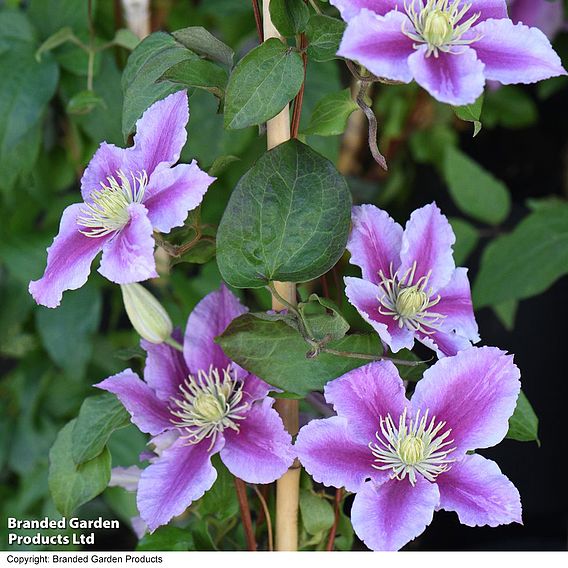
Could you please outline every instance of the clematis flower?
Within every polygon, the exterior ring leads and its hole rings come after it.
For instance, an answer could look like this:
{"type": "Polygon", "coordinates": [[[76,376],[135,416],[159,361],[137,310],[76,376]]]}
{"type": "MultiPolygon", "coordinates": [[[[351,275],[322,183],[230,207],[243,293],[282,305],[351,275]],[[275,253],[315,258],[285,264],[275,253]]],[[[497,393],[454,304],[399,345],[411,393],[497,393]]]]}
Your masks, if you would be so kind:
{"type": "Polygon", "coordinates": [[[363,278],[345,277],[346,295],[362,316],[378,333],[383,341],[395,352],[413,347],[415,338],[436,351],[439,356],[452,355],[478,341],[478,329],[473,312],[467,268],[455,268],[452,247],[456,239],[449,222],[433,202],[413,212],[404,230],[385,212],[372,205],[354,206],[352,216],[352,230],[347,246],[351,254],[351,263],[361,267],[363,278]]]}
{"type": "Polygon", "coordinates": [[[520,389],[519,372],[511,357],[493,346],[469,349],[439,361],[425,372],[410,401],[406,399],[403,383],[395,366],[389,361],[376,362],[357,369],[327,384],[325,388],[325,399],[334,406],[338,416],[312,421],[300,430],[295,447],[300,461],[316,481],[337,488],[344,487],[355,494],[350,520],[357,535],[373,550],[397,550],[423,532],[432,519],[434,511],[441,509],[456,512],[462,525],[475,526],[521,523],[521,506],[519,492],[494,462],[469,451],[494,446],[505,437],[520,389]]]}
{"type": "Polygon", "coordinates": [[[131,420],[140,430],[153,436],[152,443],[159,450],[149,466],[142,471],[138,482],[137,505],[142,519],[152,531],[182,513],[193,501],[198,499],[213,485],[217,474],[211,463],[212,455],[219,453],[222,461],[234,475],[250,483],[270,483],[285,473],[295,457],[290,438],[277,412],[272,408],[274,400],[266,396],[271,388],[264,381],[248,373],[227,358],[213,339],[223,332],[232,320],[246,311],[235,296],[223,286],[219,290],[208,295],[195,307],[188,320],[183,345],[183,354],[166,344],[141,343],[147,354],[143,381],[129,369],[94,385],[116,395],[131,415],[131,420]]]}
{"type": "Polygon", "coordinates": [[[482,94],[486,80],[494,80],[503,84],[532,83],[566,73],[558,56],[552,48],[548,39],[540,30],[521,24],[515,24],[508,18],[506,0],[331,0],[348,24],[337,55],[357,61],[377,76],[405,83],[414,80],[439,101],[454,105],[471,104],[482,94]]]}
{"type": "Polygon", "coordinates": [[[521,22],[530,27],[536,27],[546,34],[548,38],[553,39],[563,26],[563,20],[564,14],[561,0],[507,0],[509,14],[512,21],[515,23],[521,22]]]}
{"type": "Polygon", "coordinates": [[[53,308],[59,306],[63,291],[77,289],[86,283],[92,262],[99,252],[103,252],[99,272],[110,281],[120,284],[128,284],[156,277],[153,231],[166,233],[175,227],[182,226],[190,210],[197,207],[214,179],[200,169],[196,162],[174,166],[186,141],[187,135],[185,127],[190,117],[186,91],[179,91],[152,105],[137,122],[133,146],[125,149],[103,142],[93,157],[82,177],[81,190],[84,202],[71,205],[63,211],[59,232],[48,251],[47,267],[41,279],[30,283],[29,290],[38,304],[53,308]]]}

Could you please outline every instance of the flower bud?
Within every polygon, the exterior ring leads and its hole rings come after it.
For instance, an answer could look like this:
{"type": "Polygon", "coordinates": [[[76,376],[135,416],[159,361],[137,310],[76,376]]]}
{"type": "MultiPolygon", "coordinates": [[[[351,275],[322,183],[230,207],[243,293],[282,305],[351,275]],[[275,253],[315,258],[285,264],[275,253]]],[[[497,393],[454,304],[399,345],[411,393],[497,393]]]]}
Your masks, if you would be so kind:
{"type": "Polygon", "coordinates": [[[121,289],[125,308],[129,318],[134,328],[143,339],[155,344],[160,344],[170,338],[173,330],[173,326],[168,314],[156,298],[147,290],[139,284],[134,283],[132,284],[121,285],[121,289]]]}

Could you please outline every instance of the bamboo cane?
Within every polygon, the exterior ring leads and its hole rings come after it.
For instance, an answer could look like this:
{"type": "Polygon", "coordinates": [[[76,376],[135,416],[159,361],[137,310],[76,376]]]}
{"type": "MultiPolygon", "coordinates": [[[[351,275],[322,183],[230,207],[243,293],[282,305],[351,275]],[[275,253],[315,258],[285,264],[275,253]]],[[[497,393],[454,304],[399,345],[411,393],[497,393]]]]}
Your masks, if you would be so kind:
{"type": "MultiPolygon", "coordinates": [[[[296,551],[298,546],[298,514],[300,469],[298,461],[277,481],[276,510],[276,550],[283,551],[296,551]]],[[[287,105],[282,111],[267,123],[267,147],[270,149],[290,139],[290,125],[289,106],[287,105]]],[[[276,408],[280,414],[286,428],[291,435],[295,435],[298,430],[298,400],[280,399],[276,403],[276,408]]],[[[263,0],[263,20],[264,40],[281,37],[273,24],[270,17],[269,8],[270,0],[263,0]]],[[[296,305],[296,288],[294,283],[274,282],[276,289],[281,296],[291,304],[296,305]]],[[[285,308],[274,296],[272,302],[273,309],[279,311],[285,308]]]]}

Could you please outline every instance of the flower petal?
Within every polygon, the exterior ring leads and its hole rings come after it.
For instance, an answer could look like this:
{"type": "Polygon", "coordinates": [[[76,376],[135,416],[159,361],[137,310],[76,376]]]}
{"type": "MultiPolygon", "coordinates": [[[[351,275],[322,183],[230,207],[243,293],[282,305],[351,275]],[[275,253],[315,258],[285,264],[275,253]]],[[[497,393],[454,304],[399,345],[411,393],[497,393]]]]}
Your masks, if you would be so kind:
{"type": "Polygon", "coordinates": [[[439,501],[439,492],[436,484],[431,483],[419,476],[414,487],[406,480],[389,480],[381,485],[371,482],[365,483],[356,495],[351,512],[351,519],[354,530],[361,540],[371,549],[377,551],[396,551],[422,533],[432,520],[434,511],[439,501]]]}
{"type": "Polygon", "coordinates": [[[418,332],[416,334],[419,341],[434,351],[435,351],[439,358],[448,356],[452,356],[463,350],[471,347],[471,342],[466,338],[452,331],[447,332],[439,331],[439,330],[429,335],[418,332]]]}
{"type": "Polygon", "coordinates": [[[471,4],[471,8],[458,23],[461,23],[469,18],[474,14],[479,14],[479,18],[475,22],[480,22],[489,19],[495,19],[506,18],[508,17],[507,4],[506,0],[462,0],[461,4],[471,4]]]}
{"type": "Polygon", "coordinates": [[[337,379],[329,382],[324,388],[324,392],[327,402],[332,404],[338,415],[346,419],[349,424],[351,435],[364,445],[375,441],[375,434],[380,426],[380,419],[389,415],[397,422],[408,402],[405,396],[405,389],[397,369],[391,361],[380,361],[370,363],[349,372],[337,379]]]}
{"type": "Polygon", "coordinates": [[[357,15],[362,9],[367,9],[372,11],[379,15],[383,15],[397,8],[397,7],[402,9],[404,6],[403,0],[330,0],[330,4],[337,7],[342,17],[345,21],[349,21],[352,17],[357,15]]]}
{"type": "Polygon", "coordinates": [[[242,379],[244,383],[243,390],[243,394],[252,402],[265,398],[270,391],[280,391],[280,389],[273,387],[258,377],[245,371],[238,367],[241,372],[242,379]]]}
{"type": "Polygon", "coordinates": [[[137,466],[133,465],[128,467],[114,467],[111,471],[111,477],[108,486],[111,487],[120,487],[130,492],[134,492],[137,490],[140,477],[142,470],[137,466]]]}
{"type": "Polygon", "coordinates": [[[485,81],[483,63],[478,59],[474,50],[468,47],[460,46],[460,53],[453,53],[439,52],[438,57],[433,55],[427,56],[427,46],[423,45],[409,57],[408,64],[416,82],[432,95],[438,101],[456,106],[460,106],[473,103],[483,92],[485,81]]]}
{"type": "Polygon", "coordinates": [[[414,334],[405,327],[401,328],[395,320],[390,316],[383,315],[379,311],[380,304],[378,299],[382,294],[382,289],[371,282],[357,278],[349,277],[345,277],[344,280],[346,285],[345,292],[350,303],[356,307],[362,318],[376,330],[382,341],[388,345],[395,353],[404,348],[412,348],[414,341],[414,334]]]}
{"type": "Polygon", "coordinates": [[[125,284],[142,281],[152,278],[158,277],[155,267],[153,229],[147,215],[147,211],[143,204],[133,203],[128,206],[130,220],[126,226],[116,234],[112,240],[108,241],[104,247],[99,272],[109,280],[118,284],[125,284]]]}
{"type": "Polygon", "coordinates": [[[249,483],[271,483],[283,475],[293,463],[295,455],[291,441],[291,437],[285,429],[281,419],[277,412],[271,407],[274,401],[270,399],[266,399],[253,405],[247,413],[245,419],[239,422],[239,432],[227,428],[223,433],[225,440],[225,446],[221,451],[221,459],[232,474],[249,483]]]}
{"type": "Polygon", "coordinates": [[[551,46],[550,42],[543,32],[536,28],[530,28],[522,24],[513,24],[510,19],[484,21],[467,32],[472,37],[482,36],[479,40],[472,44],[472,48],[476,51],[478,59],[485,64],[484,73],[487,79],[498,81],[503,84],[532,83],[548,78],[566,74],[559,57],[551,46]]]}
{"type": "Polygon", "coordinates": [[[563,8],[561,0],[515,0],[509,8],[510,18],[514,23],[523,23],[530,27],[535,27],[541,30],[548,38],[553,39],[563,26],[563,8]]]}
{"type": "Polygon", "coordinates": [[[455,242],[455,236],[450,224],[434,202],[414,211],[406,225],[402,241],[401,264],[399,270],[399,278],[403,277],[407,271],[412,271],[415,262],[416,264],[412,284],[416,284],[420,278],[428,276],[427,291],[431,288],[434,293],[450,282],[455,269],[452,246],[455,242]]]}
{"type": "Polygon", "coordinates": [[[209,451],[209,440],[193,445],[184,445],[184,440],[179,440],[161,456],[158,460],[143,471],[139,483],[137,497],[137,506],[142,518],[147,524],[151,532],[160,526],[166,524],[174,517],[183,513],[192,502],[200,498],[205,492],[211,488],[217,477],[217,473],[211,462],[211,458],[222,446],[222,437],[219,437],[213,448],[209,451]]]}
{"type": "Polygon", "coordinates": [[[408,57],[414,53],[413,41],[401,31],[404,24],[409,29],[412,25],[407,16],[397,11],[391,11],[384,16],[380,16],[368,10],[363,10],[350,20],[346,29],[338,52],[340,56],[357,61],[377,76],[407,83],[411,81],[413,76],[408,63],[408,57]]]}
{"type": "Polygon", "coordinates": [[[369,448],[366,444],[358,442],[352,434],[350,426],[345,418],[337,416],[326,419],[312,420],[300,430],[294,447],[302,464],[306,470],[318,483],[339,488],[344,487],[351,492],[357,492],[366,479],[384,480],[388,478],[388,473],[373,468],[374,458],[369,448]]]}
{"type": "Polygon", "coordinates": [[[400,262],[399,254],[402,242],[403,228],[384,211],[373,205],[363,205],[352,207],[352,230],[347,244],[347,248],[351,254],[350,263],[361,267],[363,279],[367,280],[376,284],[382,280],[379,276],[380,271],[389,278],[392,267],[393,272],[398,269],[400,262]]]}
{"type": "Polygon", "coordinates": [[[77,289],[84,285],[88,278],[92,262],[97,254],[102,250],[103,246],[112,236],[94,238],[86,236],[80,232],[77,222],[77,218],[81,213],[82,204],[74,204],[67,207],[64,211],[61,219],[59,231],[52,244],[48,249],[47,266],[43,275],[40,279],[30,282],[29,291],[37,303],[52,308],[57,307],[60,303],[64,291],[77,289]]]}
{"type": "Polygon", "coordinates": [[[247,308],[241,304],[238,298],[228,290],[223,283],[218,290],[209,294],[198,303],[188,318],[184,342],[184,356],[191,373],[196,373],[201,369],[207,371],[211,365],[219,370],[227,368],[231,362],[214,340],[219,335],[223,333],[233,319],[246,312],[247,308]]]}
{"type": "Polygon", "coordinates": [[[447,428],[451,428],[452,445],[458,450],[451,455],[455,458],[469,450],[494,446],[504,438],[508,430],[508,421],[514,410],[520,389],[520,371],[513,362],[513,357],[494,347],[470,347],[454,356],[441,359],[424,373],[422,380],[418,382],[410,404],[414,412],[420,408],[423,414],[428,408],[430,416],[447,423],[447,428]]]}
{"type": "Polygon", "coordinates": [[[123,170],[128,175],[134,162],[130,149],[125,149],[117,147],[115,145],[102,142],[86,168],[81,179],[81,190],[82,196],[85,201],[89,200],[90,195],[93,190],[99,190],[101,182],[108,184],[107,177],[112,176],[116,177],[119,170],[123,170]]]}
{"type": "Polygon", "coordinates": [[[171,397],[175,397],[180,394],[179,387],[188,376],[189,372],[182,353],[176,349],[164,343],[160,344],[151,343],[143,339],[140,344],[147,354],[146,362],[144,370],[144,380],[156,393],[159,398],[164,401],[169,401],[171,397]]]}
{"type": "Polygon", "coordinates": [[[440,475],[436,480],[440,493],[440,508],[449,511],[455,511],[458,515],[460,522],[468,526],[479,526],[488,525],[493,527],[514,522],[522,524],[522,509],[519,492],[510,480],[503,474],[496,463],[477,454],[463,456],[462,460],[454,464],[450,470],[440,475]]]}
{"type": "Polygon", "coordinates": [[[189,120],[189,110],[187,92],[183,90],[172,94],[150,106],[136,123],[136,133],[132,150],[140,170],[145,170],[149,177],[159,164],[164,163],[171,166],[179,160],[181,151],[187,139],[186,126],[189,120]]]}
{"type": "Polygon", "coordinates": [[[190,164],[180,164],[172,168],[168,166],[162,166],[155,170],[150,178],[144,200],[144,204],[148,211],[148,216],[154,229],[167,234],[172,228],[183,226],[189,212],[197,207],[201,202],[208,188],[216,179],[199,169],[195,160],[190,164]]]}
{"type": "Polygon", "coordinates": [[[158,399],[154,391],[131,370],[128,369],[102,381],[94,386],[98,388],[115,394],[130,414],[133,422],[141,431],[154,435],[161,434],[164,430],[172,428],[171,415],[167,404],[158,399]]]}
{"type": "Polygon", "coordinates": [[[441,324],[441,330],[445,332],[454,331],[459,335],[464,337],[470,340],[474,343],[479,341],[478,325],[475,319],[471,297],[471,290],[466,268],[458,267],[455,270],[448,284],[443,289],[439,290],[440,300],[433,310],[445,316],[441,324]]]}

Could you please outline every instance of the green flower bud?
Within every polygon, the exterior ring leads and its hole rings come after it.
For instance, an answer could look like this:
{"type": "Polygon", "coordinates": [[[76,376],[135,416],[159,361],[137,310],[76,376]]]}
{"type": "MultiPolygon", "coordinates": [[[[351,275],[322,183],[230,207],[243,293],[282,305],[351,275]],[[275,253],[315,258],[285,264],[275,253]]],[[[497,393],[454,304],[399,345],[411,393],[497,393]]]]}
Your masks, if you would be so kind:
{"type": "Polygon", "coordinates": [[[121,289],[125,308],[129,318],[134,328],[143,339],[155,344],[160,344],[170,338],[173,330],[173,326],[170,318],[167,312],[155,297],[147,290],[139,284],[134,283],[132,284],[121,285],[121,289]]]}

